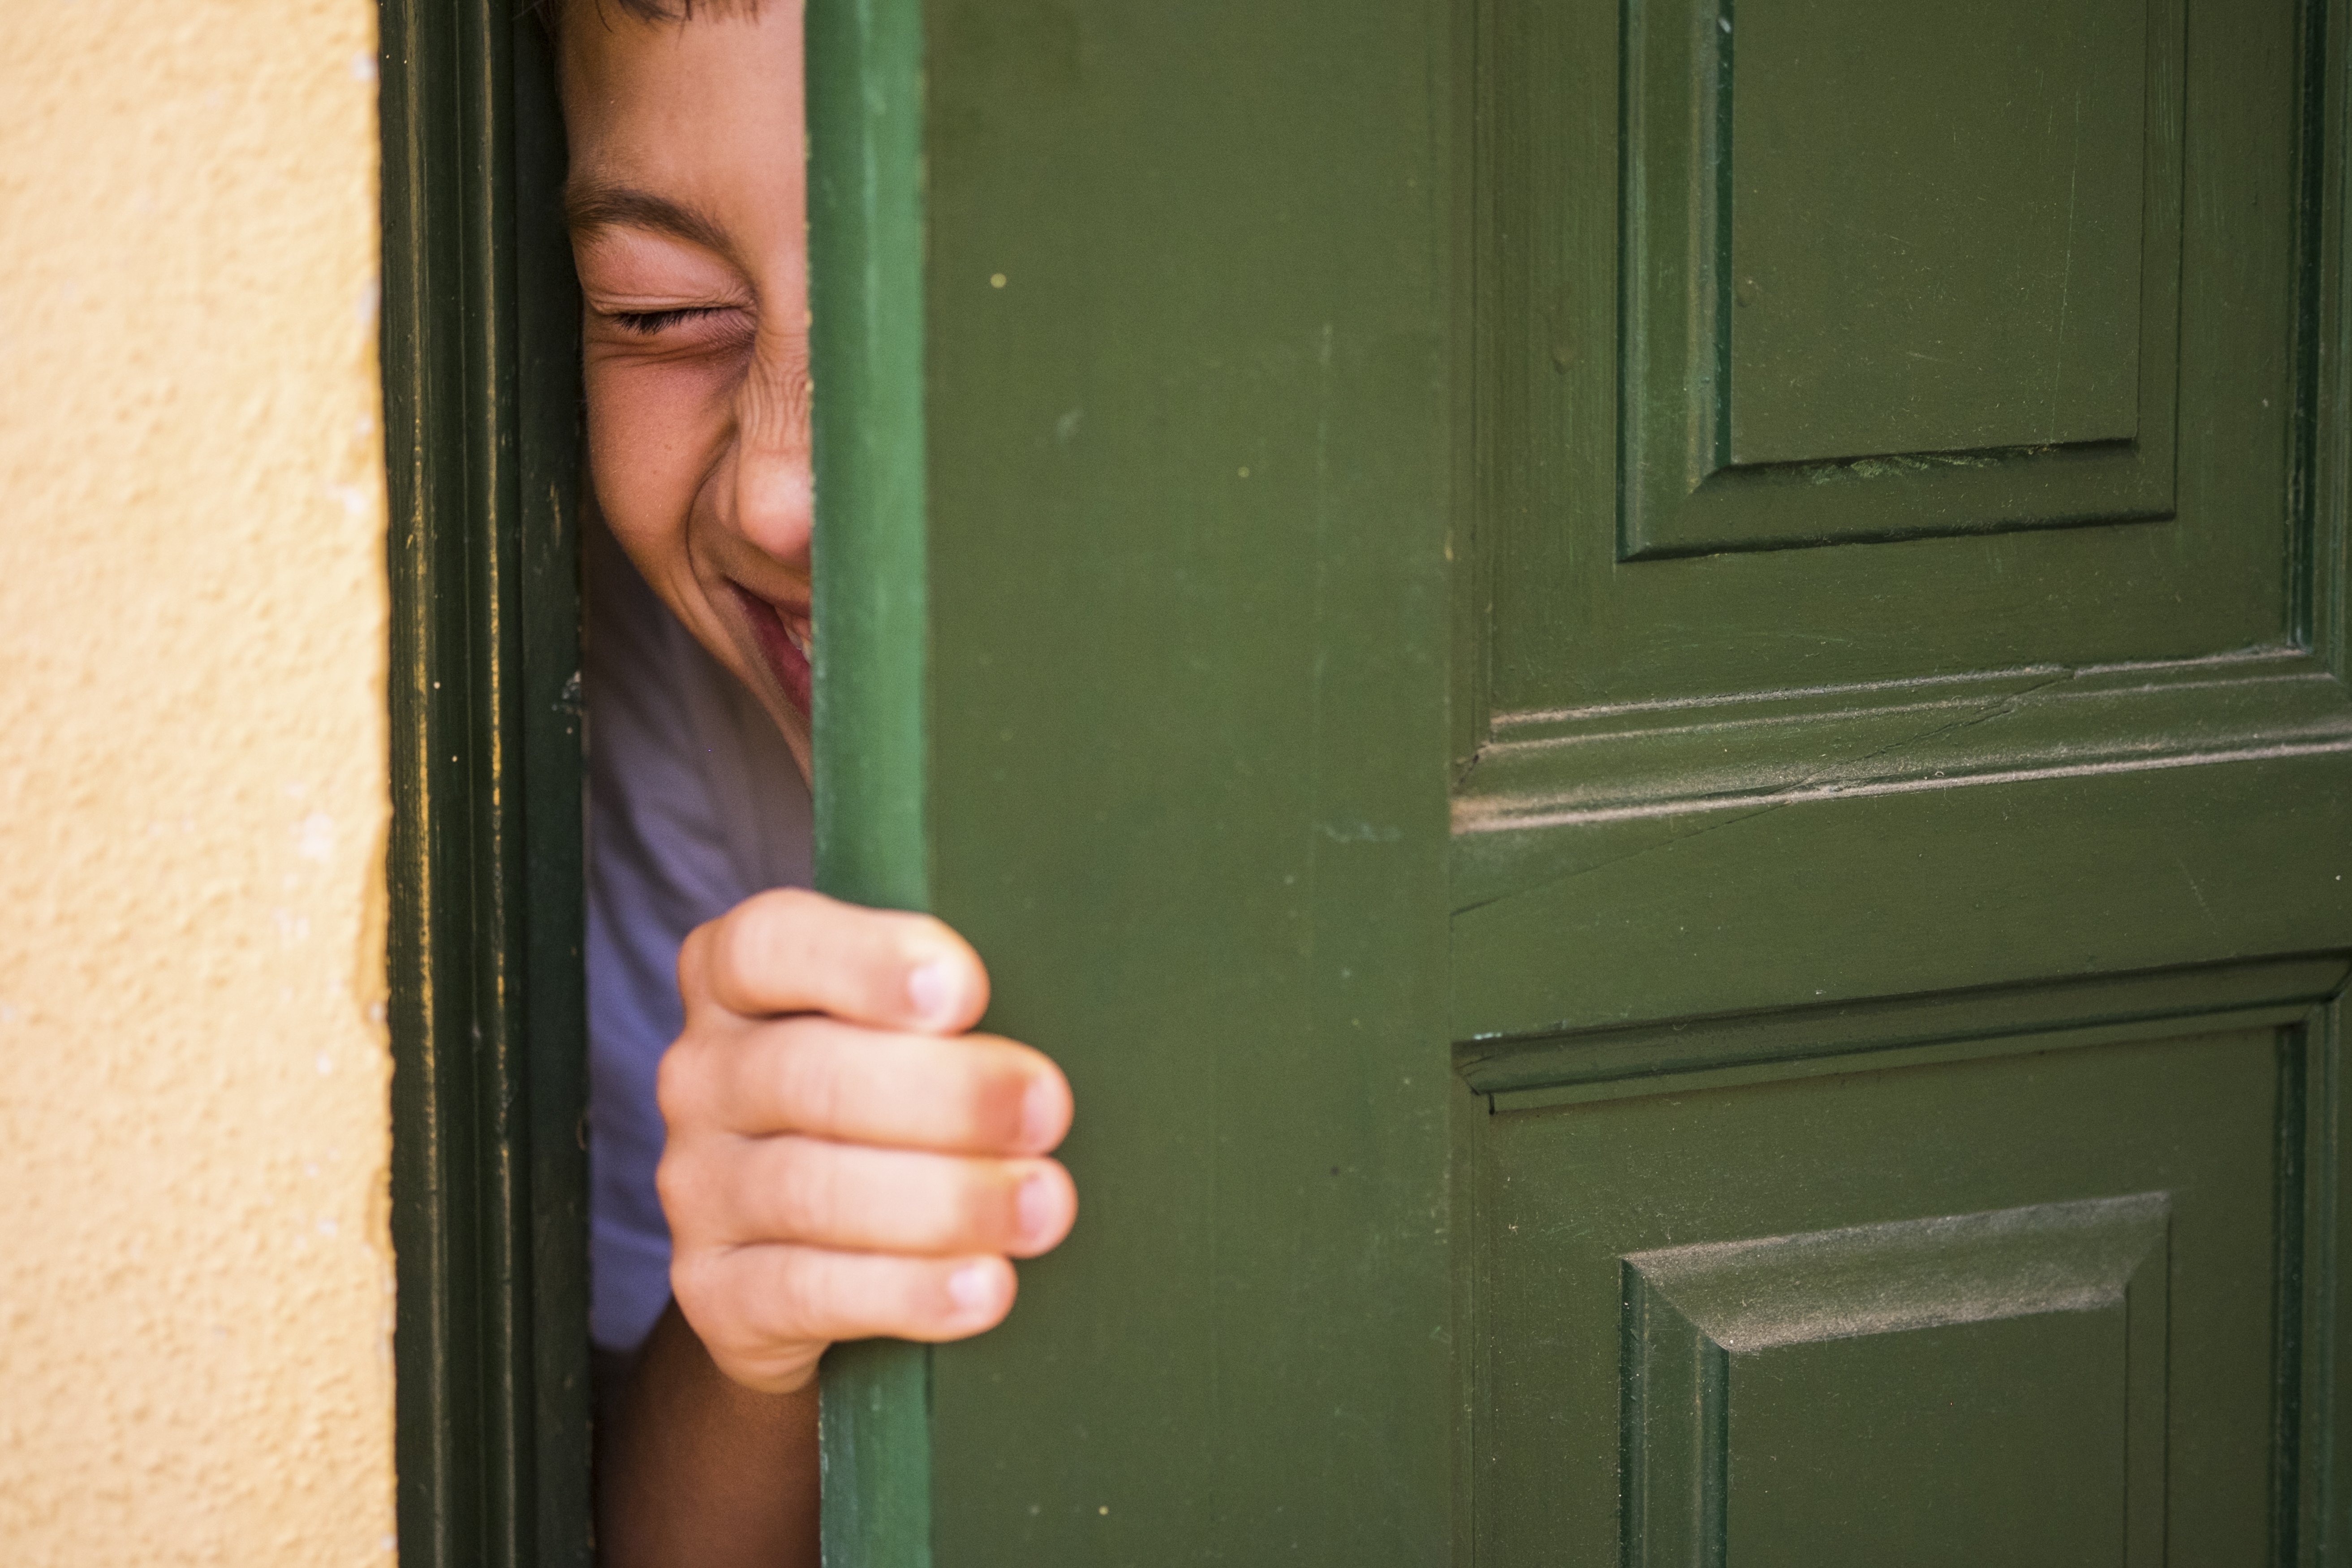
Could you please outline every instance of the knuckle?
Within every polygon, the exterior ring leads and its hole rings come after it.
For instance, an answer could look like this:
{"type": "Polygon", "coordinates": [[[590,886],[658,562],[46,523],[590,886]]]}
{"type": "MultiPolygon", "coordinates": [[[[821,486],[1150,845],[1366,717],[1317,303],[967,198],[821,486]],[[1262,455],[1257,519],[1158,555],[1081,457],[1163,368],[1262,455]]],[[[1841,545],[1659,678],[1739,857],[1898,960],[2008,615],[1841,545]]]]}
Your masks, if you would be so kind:
{"type": "Polygon", "coordinates": [[[709,1070],[707,1052],[697,1047],[690,1034],[679,1037],[666,1049],[656,1068],[656,1103],[667,1127],[675,1131],[695,1117],[703,1102],[703,1081],[709,1070]]]}
{"type": "Polygon", "coordinates": [[[714,960],[728,974],[738,977],[756,973],[768,942],[767,922],[761,901],[757,898],[739,906],[721,919],[710,939],[714,960]]]}
{"type": "Polygon", "coordinates": [[[780,1249],[764,1253],[679,1253],[671,1268],[671,1285],[680,1310],[721,1372],[734,1381],[771,1393],[785,1393],[804,1384],[824,1346],[820,1321],[810,1315],[811,1297],[801,1256],[780,1249]]]}
{"type": "Polygon", "coordinates": [[[657,1197],[674,1233],[689,1235],[702,1230],[709,1212],[712,1184],[707,1170],[707,1163],[686,1156],[674,1150],[666,1151],[656,1165],[655,1182],[657,1197]]]}
{"type": "Polygon", "coordinates": [[[827,1133],[840,1129],[846,1090],[844,1079],[847,1066],[837,1052],[827,1049],[823,1035],[795,1023],[776,1026],[770,1070],[780,1118],[786,1129],[827,1133]]]}
{"type": "Polygon", "coordinates": [[[707,1000],[710,984],[710,967],[717,928],[725,917],[695,926],[680,944],[677,963],[677,980],[682,999],[689,1012],[707,1000]]]}
{"type": "Polygon", "coordinates": [[[968,1165],[958,1172],[953,1204],[946,1208],[942,1234],[934,1239],[942,1249],[999,1250],[1017,1233],[1016,1201],[1017,1184],[1007,1173],[968,1165]]]}
{"type": "Polygon", "coordinates": [[[752,975],[772,978],[779,964],[791,965],[803,957],[812,911],[819,897],[803,889],[771,889],[751,896],[719,919],[711,938],[715,961],[739,987],[752,975]]]}
{"type": "Polygon", "coordinates": [[[761,944],[770,944],[791,936],[803,928],[821,898],[805,889],[776,887],[750,896],[730,912],[740,935],[761,944]]]}
{"type": "Polygon", "coordinates": [[[787,887],[770,889],[758,896],[782,916],[793,919],[805,918],[819,910],[835,902],[809,888],[787,887]]]}
{"type": "Polygon", "coordinates": [[[670,1283],[681,1310],[703,1339],[713,1340],[730,1335],[735,1326],[721,1259],[702,1249],[681,1247],[675,1251],[670,1270],[670,1283]]]}
{"type": "Polygon", "coordinates": [[[777,1143],[775,1179],[771,1183],[778,1226],[785,1238],[822,1241],[844,1236],[853,1226],[848,1184],[843,1180],[843,1156],[830,1146],[789,1138],[777,1143]]]}
{"type": "Polygon", "coordinates": [[[815,1337],[830,1315],[833,1273],[824,1255],[799,1249],[779,1252],[748,1312],[749,1325],[759,1338],[771,1342],[815,1337]]]}

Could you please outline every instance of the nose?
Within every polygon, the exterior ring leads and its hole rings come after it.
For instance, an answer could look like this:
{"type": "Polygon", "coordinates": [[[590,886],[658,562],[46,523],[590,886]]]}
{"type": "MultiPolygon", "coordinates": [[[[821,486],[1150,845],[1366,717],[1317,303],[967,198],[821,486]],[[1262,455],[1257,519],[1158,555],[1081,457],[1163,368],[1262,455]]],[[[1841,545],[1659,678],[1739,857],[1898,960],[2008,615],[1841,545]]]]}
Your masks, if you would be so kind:
{"type": "Polygon", "coordinates": [[[761,343],[737,395],[737,438],[730,495],[733,529],[749,542],[786,564],[806,566],[809,557],[814,518],[810,416],[810,386],[804,351],[793,352],[797,346],[761,343]]]}

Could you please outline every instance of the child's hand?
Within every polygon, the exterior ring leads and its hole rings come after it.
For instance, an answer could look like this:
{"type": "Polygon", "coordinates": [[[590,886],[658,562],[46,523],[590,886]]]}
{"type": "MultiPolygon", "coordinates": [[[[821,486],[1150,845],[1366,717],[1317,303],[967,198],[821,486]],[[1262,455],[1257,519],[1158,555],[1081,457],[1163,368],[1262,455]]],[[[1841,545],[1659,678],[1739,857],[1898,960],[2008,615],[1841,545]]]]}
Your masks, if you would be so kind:
{"type": "Polygon", "coordinates": [[[936,919],[863,909],[796,889],[760,894],[691,933],[679,956],[686,1028],[661,1062],[658,1100],[668,1129],[657,1184],[673,1235],[672,1285],[680,1308],[719,1367],[740,1384],[775,1394],[803,1387],[829,1342],[878,1336],[940,1342],[982,1332],[1004,1318],[1015,1293],[1010,1258],[1035,1257],[1059,1243],[1075,1219],[1076,1192],[1066,1171],[1046,1157],[1068,1129],[1073,1101],[1062,1072],[1037,1050],[993,1037],[960,1037],[985,1010],[988,977],[972,949],[936,919]]]}

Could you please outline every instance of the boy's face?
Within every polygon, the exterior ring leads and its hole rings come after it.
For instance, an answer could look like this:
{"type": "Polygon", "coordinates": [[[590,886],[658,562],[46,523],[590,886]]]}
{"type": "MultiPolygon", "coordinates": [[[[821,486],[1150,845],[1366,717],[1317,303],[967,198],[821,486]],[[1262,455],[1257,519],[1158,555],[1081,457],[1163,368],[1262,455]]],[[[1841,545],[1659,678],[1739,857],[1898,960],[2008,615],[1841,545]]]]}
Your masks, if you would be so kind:
{"type": "Polygon", "coordinates": [[[762,698],[805,772],[809,766],[811,488],[801,4],[791,0],[715,15],[706,4],[688,22],[654,23],[574,0],[562,27],[564,107],[572,157],[566,195],[584,301],[584,360],[592,481],[605,520],[649,584],[699,641],[762,698]]]}

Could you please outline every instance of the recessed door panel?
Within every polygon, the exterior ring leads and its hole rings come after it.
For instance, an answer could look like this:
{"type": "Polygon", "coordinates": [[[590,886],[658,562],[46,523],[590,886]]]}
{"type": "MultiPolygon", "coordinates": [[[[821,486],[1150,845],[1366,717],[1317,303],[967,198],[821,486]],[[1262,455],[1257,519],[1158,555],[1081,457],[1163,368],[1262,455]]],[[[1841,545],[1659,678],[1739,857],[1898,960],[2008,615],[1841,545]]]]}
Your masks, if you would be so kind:
{"type": "Polygon", "coordinates": [[[2147,0],[2017,1],[1917,14],[1850,0],[1754,0],[1739,5],[1634,4],[1626,16],[1622,552],[1634,558],[1934,534],[2158,519],[2172,515],[2180,243],[2180,8],[2147,0]]]}
{"type": "Polygon", "coordinates": [[[1818,462],[1879,455],[2056,447],[2135,440],[2166,424],[2176,370],[2168,353],[2150,388],[2163,398],[2143,419],[2139,370],[2145,332],[2168,349],[2179,270],[2180,7],[2147,0],[2002,0],[1911,13],[1860,0],[1804,0],[1719,11],[1700,78],[1727,94],[1729,212],[1717,214],[1716,233],[1727,238],[1729,458],[1738,466],[1818,462]]]}
{"type": "Polygon", "coordinates": [[[2132,1316],[2120,1302],[2094,1310],[2053,1312],[1788,1347],[1740,1361],[1726,1439],[1726,1560],[1748,1568],[1809,1568],[1826,1554],[1859,1562],[1901,1562],[1908,1568],[1969,1568],[1980,1563],[2160,1564],[2153,1540],[2131,1541],[2128,1479],[2134,1435],[2162,1448],[2161,1361],[2133,1363],[2126,1352],[2132,1316]],[[2129,1379],[2137,1371],[2158,1397],[2136,1407],[2129,1379]],[[1986,1365],[2000,1366],[2008,1375],[1988,1379],[1986,1365]]]}
{"type": "Polygon", "coordinates": [[[2297,1375],[2292,1321],[2281,1320],[2280,1235],[2300,1225],[2288,1177],[2304,1160],[2302,1032],[2261,1028],[2053,1049],[2047,1036],[1984,1059],[1622,1098],[1503,1098],[1476,1137],[1481,1312],[1478,1466],[1480,1562],[1762,1564],[1862,1562],[2151,1564],[2169,1561],[2252,1562],[2269,1526],[2273,1378],[2297,1375]]]}
{"type": "Polygon", "coordinates": [[[2322,134],[2294,5],[2103,0],[1909,9],[1829,0],[1492,0],[1485,84],[1478,367],[1482,555],[1475,702],[1494,741],[1540,740],[1557,724],[1769,692],[2197,660],[2295,643],[2294,561],[2307,552],[2296,420],[2300,331],[2317,254],[2296,183],[2322,134]]]}
{"type": "Polygon", "coordinates": [[[2128,1539],[2132,1485],[2161,1496],[2169,1200],[2158,1193],[1654,1249],[1624,1258],[1622,1396],[1625,1531],[1634,1562],[1668,1563],[1721,1555],[1745,1564],[1789,1563],[1825,1547],[1859,1561],[2114,1561],[2128,1539]]]}

